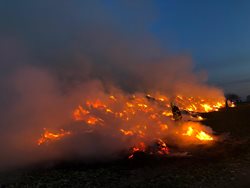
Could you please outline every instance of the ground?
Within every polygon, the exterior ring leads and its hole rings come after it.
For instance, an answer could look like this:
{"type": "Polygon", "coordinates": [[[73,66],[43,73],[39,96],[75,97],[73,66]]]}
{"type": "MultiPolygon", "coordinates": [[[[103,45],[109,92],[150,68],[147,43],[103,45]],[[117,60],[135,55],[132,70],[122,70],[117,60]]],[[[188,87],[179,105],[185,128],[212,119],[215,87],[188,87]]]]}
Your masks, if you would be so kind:
{"type": "Polygon", "coordinates": [[[203,123],[210,126],[219,134],[226,135],[226,140],[218,143],[209,148],[197,148],[192,157],[178,158],[155,158],[139,157],[134,160],[130,160],[118,161],[110,163],[90,165],[80,165],[66,164],[48,168],[25,169],[8,172],[2,172],[0,175],[0,188],[5,187],[222,187],[250,187],[250,149],[249,145],[250,141],[250,104],[241,104],[236,108],[227,109],[202,115],[207,118],[203,123]]]}

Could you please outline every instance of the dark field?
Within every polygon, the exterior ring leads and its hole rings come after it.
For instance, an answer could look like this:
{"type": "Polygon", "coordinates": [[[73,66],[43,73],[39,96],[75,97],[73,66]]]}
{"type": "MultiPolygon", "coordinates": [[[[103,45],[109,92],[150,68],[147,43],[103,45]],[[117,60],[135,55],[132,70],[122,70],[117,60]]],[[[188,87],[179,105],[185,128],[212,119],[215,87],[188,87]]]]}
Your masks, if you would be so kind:
{"type": "Polygon", "coordinates": [[[0,188],[5,187],[224,187],[250,187],[250,149],[249,145],[250,137],[250,104],[241,104],[238,107],[202,115],[207,118],[203,124],[211,126],[215,132],[225,134],[227,139],[214,145],[213,147],[207,148],[202,147],[194,149],[192,157],[151,158],[147,157],[138,157],[131,161],[126,160],[103,164],[88,165],[78,164],[66,164],[53,167],[29,169],[2,173],[0,176],[0,188]]]}

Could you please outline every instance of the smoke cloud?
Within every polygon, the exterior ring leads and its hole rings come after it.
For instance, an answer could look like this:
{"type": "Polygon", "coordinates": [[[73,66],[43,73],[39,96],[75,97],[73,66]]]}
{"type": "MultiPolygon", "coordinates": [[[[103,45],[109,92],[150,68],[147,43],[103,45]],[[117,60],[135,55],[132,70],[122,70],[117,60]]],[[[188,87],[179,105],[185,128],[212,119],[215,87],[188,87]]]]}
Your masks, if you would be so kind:
{"type": "MultiPolygon", "coordinates": [[[[74,137],[63,139],[61,143],[56,143],[46,147],[38,147],[36,143],[44,128],[53,129],[59,129],[68,126],[81,126],[72,122],[72,111],[85,100],[98,98],[103,99],[113,93],[123,96],[130,96],[135,93],[142,96],[146,93],[155,93],[160,92],[170,97],[180,94],[193,97],[200,96],[211,99],[223,98],[223,92],[219,89],[205,84],[206,78],[205,74],[194,73],[192,59],[187,55],[171,55],[162,48],[150,33],[144,32],[144,28],[148,26],[142,15],[147,15],[147,19],[153,19],[147,8],[143,9],[133,5],[126,4],[125,8],[134,7],[132,14],[139,15],[133,23],[126,23],[124,27],[103,5],[88,2],[85,8],[79,9],[65,1],[61,4],[51,5],[46,1],[39,6],[31,3],[32,11],[23,14],[27,7],[16,9],[10,23],[1,34],[0,51],[0,103],[1,107],[0,132],[0,146],[1,150],[0,161],[0,168],[32,164],[40,161],[52,159],[62,159],[72,156],[77,155],[85,159],[98,159],[111,158],[122,149],[126,149],[138,140],[138,138],[122,139],[113,128],[117,122],[107,118],[109,127],[96,129],[94,132],[83,135],[80,133],[74,137]],[[80,10],[85,12],[81,20],[77,20],[80,10]],[[47,9],[49,18],[41,18],[47,9]],[[130,31],[129,26],[134,26],[135,32],[130,31]],[[23,31],[18,25],[19,20],[23,26],[23,31]],[[34,16],[34,20],[24,15],[34,16]],[[17,34],[12,30],[17,28],[17,34]],[[56,12],[55,6],[59,6],[56,12]],[[70,21],[76,21],[75,25],[70,21]],[[76,8],[76,13],[72,12],[76,8]]],[[[155,137],[155,130],[151,127],[152,135],[150,139],[155,137]]],[[[145,121],[141,115],[136,121],[145,121]]]]}

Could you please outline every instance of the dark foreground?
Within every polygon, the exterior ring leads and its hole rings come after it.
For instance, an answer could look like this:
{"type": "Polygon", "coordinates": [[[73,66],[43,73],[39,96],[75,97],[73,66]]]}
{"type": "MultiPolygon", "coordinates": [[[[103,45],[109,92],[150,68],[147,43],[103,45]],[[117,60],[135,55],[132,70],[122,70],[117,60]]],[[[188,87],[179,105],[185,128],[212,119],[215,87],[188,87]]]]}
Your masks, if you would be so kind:
{"type": "Polygon", "coordinates": [[[192,157],[155,158],[143,157],[139,156],[132,161],[119,161],[110,163],[90,165],[69,164],[59,165],[55,167],[13,171],[0,174],[0,188],[5,187],[224,187],[250,187],[250,149],[249,145],[250,141],[250,104],[245,104],[232,109],[215,112],[203,115],[208,119],[203,123],[210,126],[218,133],[228,133],[227,141],[215,144],[212,148],[197,148],[192,157]]]}

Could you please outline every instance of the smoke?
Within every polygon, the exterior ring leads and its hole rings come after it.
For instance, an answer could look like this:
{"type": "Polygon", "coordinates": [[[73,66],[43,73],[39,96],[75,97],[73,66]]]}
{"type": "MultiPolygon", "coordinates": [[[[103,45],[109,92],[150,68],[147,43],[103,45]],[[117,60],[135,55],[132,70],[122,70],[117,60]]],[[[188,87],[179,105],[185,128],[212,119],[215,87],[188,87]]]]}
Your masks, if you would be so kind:
{"type": "MultiPolygon", "coordinates": [[[[132,36],[130,30],[117,23],[116,19],[102,6],[92,3],[88,12],[98,7],[99,11],[95,16],[86,17],[73,27],[63,29],[61,19],[57,20],[53,17],[49,23],[45,20],[28,24],[30,18],[16,16],[16,20],[11,20],[12,28],[19,21],[24,24],[25,30],[19,30],[17,34],[10,32],[11,34],[2,33],[0,47],[0,91],[1,116],[0,123],[0,146],[1,150],[0,161],[0,168],[26,165],[45,160],[54,159],[62,159],[73,156],[79,156],[86,160],[111,158],[122,149],[127,149],[136,142],[138,138],[123,139],[114,127],[118,123],[111,119],[107,119],[108,127],[101,127],[90,133],[84,135],[80,132],[73,137],[63,139],[61,143],[56,143],[46,147],[38,147],[36,143],[44,128],[52,129],[58,129],[70,126],[83,126],[72,122],[72,111],[87,99],[93,99],[97,98],[105,100],[111,93],[128,97],[135,93],[142,96],[147,92],[154,93],[160,92],[170,97],[180,94],[193,97],[200,96],[211,99],[223,98],[223,92],[219,89],[206,85],[206,75],[193,73],[193,64],[189,55],[172,55],[166,52],[151,35],[143,30],[147,25],[144,20],[140,22],[142,16],[132,24],[136,30],[132,36]],[[33,32],[36,34],[45,32],[40,36],[25,36],[33,32]],[[50,32],[48,24],[57,23],[50,32]],[[40,30],[33,29],[38,25],[40,30]],[[66,41],[63,45],[64,38],[66,41]]],[[[151,137],[146,139],[146,142],[157,136],[155,128],[151,128],[151,137]]],[[[58,5],[60,16],[67,6],[58,5]]],[[[134,123],[144,122],[144,116],[139,116],[134,123]]],[[[36,21],[42,15],[32,13],[36,21]]],[[[40,10],[33,4],[33,11],[40,10]]],[[[42,6],[47,8],[47,2],[42,6]]],[[[54,9],[47,13],[51,15],[54,9]]],[[[144,12],[141,14],[151,15],[144,12]]],[[[126,125],[129,128],[133,125],[126,125]]]]}

